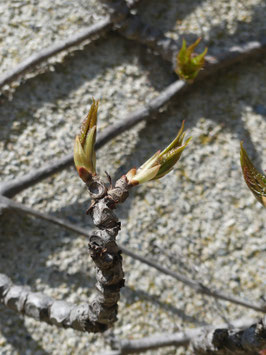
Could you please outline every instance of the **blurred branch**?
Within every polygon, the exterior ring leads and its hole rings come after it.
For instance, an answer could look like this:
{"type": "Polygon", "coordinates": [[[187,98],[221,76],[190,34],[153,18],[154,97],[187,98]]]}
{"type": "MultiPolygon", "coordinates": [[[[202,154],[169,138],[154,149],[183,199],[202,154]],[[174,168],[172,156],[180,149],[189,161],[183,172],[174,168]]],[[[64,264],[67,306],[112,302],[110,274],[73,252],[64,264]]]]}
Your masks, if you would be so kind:
{"type": "Polygon", "coordinates": [[[96,36],[99,37],[103,33],[107,31],[112,27],[112,23],[109,17],[108,17],[88,27],[84,30],[78,33],[67,39],[55,43],[48,47],[43,49],[36,53],[35,53],[20,63],[13,69],[7,72],[0,76],[0,88],[14,80],[19,76],[32,69],[37,65],[46,60],[61,52],[70,48],[71,47],[79,45],[82,42],[96,36]]]}
{"type": "Polygon", "coordinates": [[[115,29],[122,35],[127,39],[134,40],[138,42],[147,46],[161,55],[163,59],[172,63],[175,62],[174,56],[178,51],[178,47],[177,42],[170,38],[166,37],[162,31],[154,27],[147,24],[142,21],[140,15],[133,15],[130,10],[125,0],[99,0],[104,4],[107,9],[115,29]]]}
{"type": "MultiPolygon", "coordinates": [[[[119,245],[119,247],[124,254],[147,265],[155,269],[164,274],[169,276],[193,289],[198,293],[218,299],[226,301],[248,308],[252,309],[257,311],[266,313],[266,305],[258,304],[254,304],[249,301],[243,300],[235,296],[229,295],[217,290],[213,290],[209,287],[207,287],[200,282],[189,278],[181,274],[179,274],[164,267],[152,260],[144,256],[137,254],[125,247],[119,245]]],[[[4,197],[0,197],[0,201],[6,208],[10,208],[17,211],[22,212],[58,225],[73,232],[89,237],[91,234],[84,229],[57,217],[51,216],[48,214],[42,213],[31,208],[24,206],[24,205],[4,197]]]]}
{"type": "MultiPolygon", "coordinates": [[[[118,32],[128,39],[137,41],[138,42],[144,44],[161,55],[162,58],[172,63],[174,69],[176,66],[176,56],[180,48],[176,41],[164,35],[164,33],[158,29],[143,22],[139,15],[132,15],[125,0],[101,0],[106,6],[110,15],[111,20],[116,26],[118,32]]],[[[206,61],[206,70],[210,64],[216,71],[215,66],[222,67],[244,60],[247,56],[250,57],[266,50],[266,39],[265,37],[260,41],[249,42],[241,46],[234,46],[226,53],[216,58],[211,56],[206,55],[205,59],[206,61]]]]}
{"type": "Polygon", "coordinates": [[[188,347],[191,342],[195,342],[198,337],[204,332],[207,332],[222,327],[226,329],[238,328],[238,330],[246,328],[250,326],[255,323],[255,319],[243,319],[234,321],[229,324],[223,324],[218,326],[212,325],[208,325],[203,327],[191,329],[186,329],[172,334],[168,333],[153,334],[153,335],[139,339],[131,339],[133,340],[125,339],[120,340],[116,338],[112,342],[112,346],[115,350],[108,352],[102,353],[102,355],[107,355],[111,354],[124,355],[134,353],[139,353],[164,347],[175,346],[176,348],[181,346],[188,347]]]}

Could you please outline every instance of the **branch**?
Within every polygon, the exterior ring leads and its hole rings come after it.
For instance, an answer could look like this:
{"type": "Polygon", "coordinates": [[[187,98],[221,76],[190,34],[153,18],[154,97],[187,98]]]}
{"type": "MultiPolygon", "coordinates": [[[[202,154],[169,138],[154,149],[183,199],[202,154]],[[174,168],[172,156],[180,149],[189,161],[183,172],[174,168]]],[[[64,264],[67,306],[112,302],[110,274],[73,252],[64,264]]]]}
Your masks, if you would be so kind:
{"type": "Polygon", "coordinates": [[[110,29],[112,25],[112,23],[109,17],[108,17],[88,27],[84,30],[74,35],[68,39],[57,42],[48,47],[41,50],[39,52],[32,55],[20,63],[13,69],[3,74],[0,78],[0,88],[14,80],[19,76],[28,71],[32,69],[37,65],[51,57],[71,47],[79,45],[82,42],[93,37],[98,36],[110,29]]]}
{"type": "MultiPolygon", "coordinates": [[[[9,278],[4,275],[0,275],[0,299],[3,304],[16,311],[36,318],[47,323],[65,327],[70,327],[80,330],[90,332],[102,332],[111,327],[117,318],[118,301],[120,297],[120,290],[124,285],[121,251],[116,242],[116,237],[120,229],[121,224],[113,211],[118,203],[123,203],[128,196],[129,185],[125,176],[116,181],[115,187],[107,188],[97,175],[86,182],[92,202],[89,212],[94,224],[98,229],[86,234],[89,238],[89,248],[90,254],[96,266],[96,288],[98,292],[93,301],[88,305],[75,306],[62,301],[56,301],[44,295],[37,293],[32,293],[27,286],[13,286],[9,278]]],[[[5,198],[1,197],[0,202],[20,210],[21,205],[5,198]]],[[[29,212],[34,215],[39,216],[41,214],[24,209],[24,211],[29,212]]],[[[55,219],[54,222],[58,224],[59,221],[55,219]]]]}
{"type": "MultiPolygon", "coordinates": [[[[255,310],[261,312],[266,312],[266,305],[254,304],[249,301],[243,300],[237,297],[230,295],[228,295],[220,291],[214,290],[210,288],[205,286],[201,283],[195,280],[189,279],[189,278],[170,270],[158,264],[154,261],[144,256],[135,253],[129,249],[120,245],[118,246],[124,254],[149,266],[171,277],[193,289],[198,293],[206,295],[212,297],[216,299],[221,299],[241,306],[255,310]]],[[[75,225],[64,220],[35,210],[24,205],[4,197],[0,196],[0,201],[6,208],[10,208],[17,211],[22,212],[58,225],[73,232],[89,237],[91,234],[84,229],[75,225]]]]}
{"type": "MultiPolygon", "coordinates": [[[[184,81],[178,80],[170,85],[155,98],[145,105],[121,119],[121,121],[114,124],[104,130],[97,140],[95,148],[98,149],[115,137],[134,126],[139,122],[147,120],[163,106],[169,102],[172,98],[177,96],[177,94],[181,95],[195,87],[194,85],[187,85],[184,81]]],[[[73,158],[71,153],[56,161],[50,163],[32,172],[11,181],[7,181],[0,184],[0,195],[8,197],[12,197],[23,190],[64,169],[73,164],[73,158]]],[[[196,78],[196,82],[202,80],[211,75],[213,75],[219,70],[224,69],[236,63],[253,56],[256,54],[262,54],[266,47],[266,39],[265,42],[250,42],[243,46],[232,47],[228,52],[215,58],[211,57],[211,62],[206,66],[205,70],[200,72],[199,76],[196,78]]]]}
{"type": "MultiPolygon", "coordinates": [[[[97,38],[112,28],[113,24],[109,16],[100,21],[88,27],[76,34],[67,39],[59,41],[55,43],[48,47],[41,50],[37,53],[35,53],[17,65],[15,68],[8,71],[1,76],[0,77],[0,88],[14,80],[21,75],[30,70],[42,62],[65,50],[78,45],[88,39],[97,38]]],[[[134,8],[140,0],[131,0],[129,4],[129,9],[134,8]]]]}
{"type": "MultiPolygon", "coordinates": [[[[135,339],[131,340],[127,339],[118,340],[120,339],[115,339],[112,347],[115,349],[113,353],[117,352],[117,354],[122,355],[134,353],[139,353],[154,349],[157,349],[163,347],[175,346],[176,348],[182,346],[187,347],[191,342],[193,343],[203,332],[212,331],[219,326],[209,325],[208,325],[203,327],[191,329],[185,329],[185,330],[170,334],[171,333],[164,333],[156,334],[146,337],[139,339],[135,339]]],[[[234,321],[229,324],[223,324],[218,327],[233,328],[243,329],[250,326],[255,323],[254,319],[246,319],[234,321]]]]}
{"type": "Polygon", "coordinates": [[[4,304],[7,307],[17,312],[47,323],[58,327],[71,328],[81,331],[92,331],[96,332],[100,330],[97,326],[93,325],[90,321],[93,315],[88,304],[84,303],[78,306],[64,301],[56,300],[44,294],[37,292],[32,292],[28,286],[20,286],[14,285],[10,279],[5,274],[0,274],[0,302],[4,304]]]}
{"type": "MultiPolygon", "coordinates": [[[[134,126],[141,121],[149,119],[151,115],[166,103],[178,92],[187,85],[182,81],[177,81],[170,85],[160,94],[155,99],[151,100],[148,104],[143,106],[127,116],[119,122],[116,123],[110,126],[99,135],[94,149],[99,149],[112,139],[134,126]]],[[[73,152],[53,162],[48,163],[39,169],[35,170],[31,173],[26,174],[11,181],[7,181],[0,184],[0,195],[8,197],[12,197],[27,188],[58,172],[59,172],[73,164],[73,152]]]]}
{"type": "Polygon", "coordinates": [[[193,347],[195,354],[202,355],[227,355],[231,354],[242,355],[253,355],[258,354],[260,350],[266,349],[266,316],[258,322],[243,330],[235,329],[229,330],[224,328],[220,329],[218,328],[208,331],[204,330],[193,342],[193,347]]]}

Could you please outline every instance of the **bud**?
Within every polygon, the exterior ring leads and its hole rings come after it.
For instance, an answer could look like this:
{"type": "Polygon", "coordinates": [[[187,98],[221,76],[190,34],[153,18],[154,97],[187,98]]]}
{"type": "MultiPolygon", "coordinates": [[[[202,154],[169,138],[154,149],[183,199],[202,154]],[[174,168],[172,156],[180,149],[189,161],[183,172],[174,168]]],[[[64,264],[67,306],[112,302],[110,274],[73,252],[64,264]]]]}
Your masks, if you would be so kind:
{"type": "Polygon", "coordinates": [[[250,160],[244,148],[243,147],[243,142],[241,142],[240,145],[240,159],[243,175],[246,183],[248,187],[254,195],[257,200],[265,207],[266,207],[266,176],[265,176],[257,171],[250,160]]]}
{"type": "Polygon", "coordinates": [[[193,81],[197,76],[199,72],[203,67],[205,59],[205,56],[207,52],[208,48],[206,47],[202,54],[197,55],[193,53],[195,48],[199,43],[201,39],[202,38],[198,38],[194,43],[187,48],[185,39],[183,39],[182,47],[181,49],[177,55],[177,65],[175,70],[178,75],[179,75],[180,79],[185,80],[189,82],[193,82],[193,81]]]}
{"type": "Polygon", "coordinates": [[[89,112],[86,118],[82,124],[81,129],[80,135],[76,136],[74,147],[74,160],[76,168],[81,179],[85,182],[91,179],[91,177],[96,175],[96,156],[94,147],[96,138],[97,115],[98,105],[98,101],[93,100],[92,104],[89,112]]]}
{"type": "Polygon", "coordinates": [[[155,180],[160,178],[169,173],[180,158],[183,151],[191,139],[189,137],[183,145],[182,144],[185,135],[184,128],[184,120],[180,129],[177,136],[170,144],[170,145],[161,152],[159,151],[157,152],[140,167],[137,169],[133,168],[126,174],[129,184],[134,186],[151,180],[155,180]]]}

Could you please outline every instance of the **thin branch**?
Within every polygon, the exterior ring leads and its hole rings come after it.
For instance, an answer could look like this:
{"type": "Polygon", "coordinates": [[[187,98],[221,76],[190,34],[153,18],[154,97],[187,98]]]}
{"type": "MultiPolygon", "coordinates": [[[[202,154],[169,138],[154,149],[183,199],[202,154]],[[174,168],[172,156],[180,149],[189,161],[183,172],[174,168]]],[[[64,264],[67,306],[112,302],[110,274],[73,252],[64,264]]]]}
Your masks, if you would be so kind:
{"type": "Polygon", "coordinates": [[[112,22],[113,22],[115,29],[123,36],[128,39],[136,41],[147,46],[161,55],[163,59],[172,63],[175,63],[174,55],[178,52],[178,46],[177,42],[170,38],[166,37],[162,31],[141,21],[140,15],[133,15],[130,10],[125,0],[100,0],[107,8],[112,22]]]}
{"type": "Polygon", "coordinates": [[[218,328],[211,330],[203,330],[200,335],[193,339],[192,343],[195,354],[202,355],[227,355],[231,354],[242,355],[253,355],[258,354],[260,350],[266,349],[266,316],[258,322],[243,330],[235,329],[230,330],[223,328],[218,328]]]}
{"type": "MultiPolygon", "coordinates": [[[[119,122],[116,123],[104,130],[97,140],[96,149],[101,147],[115,137],[136,125],[138,123],[150,119],[151,115],[158,111],[158,109],[167,104],[172,98],[182,94],[187,91],[189,91],[195,87],[194,85],[189,85],[180,80],[179,80],[171,84],[156,97],[146,104],[132,113],[129,114],[119,122]]],[[[56,161],[47,164],[41,168],[11,181],[7,181],[0,184],[0,195],[8,197],[12,197],[27,188],[56,173],[61,171],[69,166],[73,163],[73,159],[72,154],[69,154],[56,161]]],[[[227,53],[223,54],[216,58],[212,57],[205,69],[201,72],[196,81],[200,81],[211,75],[213,75],[219,70],[224,69],[236,63],[253,56],[256,54],[262,54],[266,47],[266,38],[264,42],[250,42],[245,45],[232,47],[227,53]]]]}
{"type": "MultiPolygon", "coordinates": [[[[134,126],[138,123],[149,118],[155,112],[173,97],[178,92],[187,85],[182,81],[177,81],[170,85],[155,99],[151,100],[148,104],[143,106],[127,116],[119,122],[112,125],[107,128],[98,136],[95,148],[99,149],[112,139],[134,126]]],[[[27,188],[58,172],[59,172],[73,164],[73,153],[66,155],[56,161],[49,163],[38,169],[36,169],[31,173],[26,174],[11,181],[2,182],[0,185],[0,195],[8,197],[12,197],[27,188]]]]}
{"type": "Polygon", "coordinates": [[[154,268],[163,273],[172,277],[178,281],[182,282],[184,284],[193,289],[198,293],[206,295],[214,298],[224,300],[236,304],[240,305],[244,307],[253,309],[260,312],[266,312],[266,305],[261,305],[259,304],[255,305],[248,301],[242,300],[237,297],[223,293],[222,291],[214,290],[204,285],[200,282],[196,281],[177,273],[170,270],[158,264],[154,261],[141,256],[134,253],[129,250],[125,252],[123,247],[121,247],[122,251],[129,256],[142,262],[154,268]]]}
{"type": "MultiPolygon", "coordinates": [[[[149,266],[171,277],[193,289],[198,293],[206,295],[212,297],[216,299],[220,299],[226,301],[248,308],[261,312],[266,312],[266,305],[260,304],[254,304],[249,301],[243,300],[235,296],[229,295],[217,290],[214,290],[209,287],[204,286],[203,284],[197,281],[184,276],[168,269],[160,265],[154,261],[144,256],[135,253],[129,249],[123,246],[119,245],[119,247],[124,254],[149,266]]],[[[86,236],[90,236],[90,234],[84,229],[75,225],[64,220],[35,210],[24,205],[4,197],[0,197],[0,201],[6,208],[10,208],[17,211],[29,214],[35,217],[40,218],[47,221],[60,226],[73,232],[86,236]]]]}
{"type": "MultiPolygon", "coordinates": [[[[210,331],[219,328],[225,328],[223,329],[234,328],[243,329],[249,327],[256,322],[254,319],[246,319],[234,321],[229,324],[222,324],[218,326],[213,325],[209,325],[198,328],[190,329],[186,329],[172,334],[168,333],[153,334],[153,335],[139,339],[132,339],[134,340],[124,339],[120,340],[115,338],[112,344],[115,352],[120,355],[124,355],[134,353],[139,353],[164,347],[175,346],[176,348],[182,346],[187,347],[191,342],[196,341],[200,335],[204,332],[210,331]]],[[[109,353],[107,352],[101,355],[106,355],[109,353]]]]}
{"type": "Polygon", "coordinates": [[[67,39],[55,43],[50,46],[39,51],[39,52],[32,55],[20,63],[13,69],[3,74],[0,78],[0,88],[14,80],[19,76],[32,69],[37,65],[51,57],[65,50],[78,45],[84,41],[91,38],[96,36],[99,37],[103,33],[107,31],[112,28],[112,23],[109,17],[107,17],[102,20],[80,32],[67,39]]]}
{"type": "MultiPolygon", "coordinates": [[[[103,34],[108,31],[113,27],[113,23],[109,16],[86,28],[78,33],[71,36],[70,38],[56,42],[48,47],[44,48],[38,52],[33,54],[29,57],[20,63],[14,68],[6,72],[0,76],[0,88],[16,79],[18,77],[48,59],[63,51],[76,46],[80,44],[86,40],[100,37],[103,34]]],[[[129,4],[128,10],[132,9],[138,4],[139,0],[132,0],[129,4]]]]}

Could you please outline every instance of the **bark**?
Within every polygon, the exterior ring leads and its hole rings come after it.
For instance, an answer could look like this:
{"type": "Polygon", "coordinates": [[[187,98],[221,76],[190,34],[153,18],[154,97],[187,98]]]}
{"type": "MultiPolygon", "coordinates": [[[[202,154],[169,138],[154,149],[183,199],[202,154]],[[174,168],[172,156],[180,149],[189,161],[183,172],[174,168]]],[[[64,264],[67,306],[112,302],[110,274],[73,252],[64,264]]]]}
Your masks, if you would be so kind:
{"type": "Polygon", "coordinates": [[[243,319],[239,320],[233,321],[228,324],[223,324],[219,326],[211,325],[207,325],[199,328],[189,329],[185,329],[178,332],[172,334],[168,333],[154,334],[150,336],[139,339],[124,339],[120,340],[116,338],[112,341],[112,348],[116,350],[103,352],[101,355],[122,355],[134,353],[140,353],[165,347],[173,346],[177,348],[182,346],[187,348],[191,344],[195,343],[196,339],[203,333],[213,331],[218,327],[223,327],[225,330],[236,331],[235,328],[238,328],[238,333],[240,330],[244,331],[248,328],[255,324],[257,321],[253,319],[243,319]]]}
{"type": "Polygon", "coordinates": [[[256,355],[262,350],[266,348],[266,316],[258,322],[243,330],[236,329],[232,329],[218,328],[208,331],[202,331],[200,335],[193,341],[193,347],[195,354],[202,355],[256,355]]]}
{"type": "MultiPolygon", "coordinates": [[[[126,255],[157,270],[162,273],[169,276],[191,288],[197,292],[213,298],[223,300],[248,308],[261,312],[266,312],[266,304],[257,304],[247,300],[245,300],[233,295],[223,293],[222,291],[216,290],[212,287],[207,287],[198,281],[194,280],[160,265],[156,261],[152,260],[146,256],[142,256],[123,246],[119,245],[120,250],[126,255]]],[[[60,226],[75,233],[90,237],[90,233],[86,230],[71,223],[63,219],[58,218],[45,213],[40,212],[9,199],[2,196],[0,196],[0,203],[8,209],[8,208],[37,217],[60,226]]],[[[109,191],[109,193],[115,199],[114,192],[109,191]]]]}
{"type": "Polygon", "coordinates": [[[97,175],[87,183],[88,190],[92,199],[92,203],[88,213],[90,214],[94,224],[98,229],[88,234],[89,242],[89,252],[96,266],[96,288],[98,292],[91,304],[84,304],[76,306],[63,301],[57,301],[43,294],[31,292],[30,288],[26,286],[19,286],[13,285],[10,279],[1,273],[0,278],[0,301],[9,308],[21,313],[58,326],[71,327],[78,330],[90,332],[102,332],[111,327],[117,319],[118,303],[120,296],[120,290],[124,285],[124,275],[122,267],[122,263],[121,250],[116,242],[116,237],[120,229],[120,223],[113,211],[118,203],[124,202],[128,195],[129,188],[126,177],[123,177],[117,181],[114,188],[111,187],[107,188],[97,175]]]}

